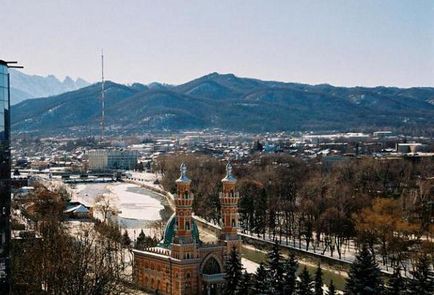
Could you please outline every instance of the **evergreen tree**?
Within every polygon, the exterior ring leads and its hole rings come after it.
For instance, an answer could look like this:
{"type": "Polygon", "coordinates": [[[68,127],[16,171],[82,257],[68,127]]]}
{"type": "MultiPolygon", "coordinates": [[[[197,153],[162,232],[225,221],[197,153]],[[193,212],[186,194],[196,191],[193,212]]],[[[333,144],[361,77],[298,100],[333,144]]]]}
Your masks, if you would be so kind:
{"type": "Polygon", "coordinates": [[[314,294],[317,295],[323,295],[323,284],[322,275],[323,275],[322,271],[320,267],[320,265],[318,265],[318,266],[315,273],[314,284],[314,294]]]}
{"type": "Polygon", "coordinates": [[[158,242],[157,241],[155,238],[148,236],[145,238],[144,245],[145,248],[149,247],[153,247],[156,246],[158,242]]]}
{"type": "Polygon", "coordinates": [[[291,295],[295,293],[297,275],[296,274],[298,267],[298,263],[294,255],[292,254],[285,262],[284,267],[283,284],[284,294],[289,295],[291,295]]]}
{"type": "Polygon", "coordinates": [[[300,280],[301,281],[297,282],[297,287],[296,289],[297,293],[295,294],[300,295],[311,295],[315,294],[312,291],[312,282],[311,277],[306,267],[305,266],[301,274],[300,275],[300,280]]]}
{"type": "Polygon", "coordinates": [[[380,269],[374,260],[373,256],[364,244],[361,250],[356,257],[356,259],[352,265],[349,272],[349,276],[346,283],[346,294],[351,295],[361,295],[382,294],[383,286],[380,269]]]}
{"type": "Polygon", "coordinates": [[[127,231],[125,230],[123,235],[122,238],[122,244],[127,247],[129,247],[131,244],[131,240],[129,236],[127,231]]]}
{"type": "Polygon", "coordinates": [[[136,248],[140,250],[144,250],[144,249],[146,245],[146,238],[147,238],[145,234],[144,233],[143,229],[142,229],[138,236],[137,240],[136,241],[136,248]]]}
{"type": "Polygon", "coordinates": [[[328,287],[327,295],[336,295],[336,291],[335,286],[333,282],[333,279],[332,281],[331,279],[330,284],[328,287]]]}
{"type": "Polygon", "coordinates": [[[280,249],[279,245],[276,240],[271,249],[268,253],[268,258],[267,262],[268,266],[268,271],[269,269],[268,276],[269,276],[273,294],[283,294],[283,268],[282,257],[280,253],[280,249]]]}
{"type": "Polygon", "coordinates": [[[251,294],[251,278],[249,274],[248,274],[246,270],[244,270],[240,281],[238,286],[237,293],[238,294],[247,295],[251,294]]]}
{"type": "Polygon", "coordinates": [[[254,294],[259,295],[271,294],[270,291],[270,285],[269,280],[267,275],[267,271],[263,263],[260,263],[259,267],[258,267],[254,276],[254,284],[253,288],[254,294]]]}
{"type": "Polygon", "coordinates": [[[236,248],[234,247],[233,247],[228,258],[226,262],[226,273],[225,277],[226,285],[225,284],[224,294],[228,295],[232,295],[237,294],[236,292],[238,288],[239,283],[242,277],[242,266],[241,262],[240,257],[236,248]]]}
{"type": "Polygon", "coordinates": [[[388,282],[385,292],[386,295],[401,295],[405,294],[406,286],[405,281],[402,277],[400,271],[401,273],[401,270],[399,266],[395,268],[393,273],[388,282]]]}
{"type": "Polygon", "coordinates": [[[426,254],[420,256],[416,264],[416,268],[414,271],[410,271],[413,277],[412,280],[410,280],[408,288],[408,293],[412,295],[426,295],[430,294],[430,295],[434,294],[434,275],[430,267],[430,262],[429,258],[426,254]]]}

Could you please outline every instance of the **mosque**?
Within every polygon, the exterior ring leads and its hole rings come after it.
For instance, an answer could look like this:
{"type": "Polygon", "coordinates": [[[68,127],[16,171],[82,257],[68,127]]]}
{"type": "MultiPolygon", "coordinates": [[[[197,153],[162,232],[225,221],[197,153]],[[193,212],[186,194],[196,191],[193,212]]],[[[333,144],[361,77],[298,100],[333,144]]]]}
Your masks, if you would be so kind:
{"type": "Polygon", "coordinates": [[[187,167],[182,163],[180,169],[181,175],[176,181],[177,191],[175,197],[175,212],[166,224],[163,240],[155,247],[149,248],[144,251],[133,250],[133,257],[134,261],[133,272],[134,281],[142,288],[161,294],[179,295],[190,294],[221,294],[224,285],[225,267],[226,258],[234,246],[239,251],[242,243],[238,237],[238,211],[239,193],[235,191],[236,179],[232,174],[232,167],[229,162],[226,167],[226,175],[222,180],[223,188],[219,195],[221,210],[221,232],[217,243],[204,243],[199,238],[199,231],[196,223],[192,216],[192,205],[194,197],[190,188],[191,181],[187,176],[187,167]]]}

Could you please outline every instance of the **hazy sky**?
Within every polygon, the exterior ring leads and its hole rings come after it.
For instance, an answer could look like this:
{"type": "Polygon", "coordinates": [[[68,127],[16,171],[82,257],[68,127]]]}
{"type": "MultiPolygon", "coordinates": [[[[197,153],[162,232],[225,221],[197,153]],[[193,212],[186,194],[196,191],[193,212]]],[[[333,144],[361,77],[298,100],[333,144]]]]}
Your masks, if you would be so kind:
{"type": "Polygon", "coordinates": [[[25,66],[25,72],[32,74],[81,77],[89,81],[98,81],[100,74],[100,49],[104,48],[106,60],[106,78],[118,82],[153,82],[181,83],[211,72],[232,73],[240,76],[274,80],[313,83],[326,83],[349,86],[358,85],[434,86],[434,0],[413,0],[405,1],[393,0],[361,1],[340,0],[305,1],[275,0],[252,1],[198,0],[161,1],[103,0],[38,1],[0,0],[0,59],[17,60],[25,66]]]}

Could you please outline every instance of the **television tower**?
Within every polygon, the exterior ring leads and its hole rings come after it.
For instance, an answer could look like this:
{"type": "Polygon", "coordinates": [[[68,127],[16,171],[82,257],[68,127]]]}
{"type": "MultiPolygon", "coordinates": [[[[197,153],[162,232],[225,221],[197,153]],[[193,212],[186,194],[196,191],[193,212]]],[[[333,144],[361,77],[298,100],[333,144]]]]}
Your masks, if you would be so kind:
{"type": "Polygon", "coordinates": [[[104,85],[104,58],[103,49],[101,52],[101,116],[100,120],[101,136],[101,142],[104,138],[104,132],[105,124],[104,126],[105,114],[105,104],[104,99],[105,101],[105,95],[104,90],[105,92],[104,85]]]}

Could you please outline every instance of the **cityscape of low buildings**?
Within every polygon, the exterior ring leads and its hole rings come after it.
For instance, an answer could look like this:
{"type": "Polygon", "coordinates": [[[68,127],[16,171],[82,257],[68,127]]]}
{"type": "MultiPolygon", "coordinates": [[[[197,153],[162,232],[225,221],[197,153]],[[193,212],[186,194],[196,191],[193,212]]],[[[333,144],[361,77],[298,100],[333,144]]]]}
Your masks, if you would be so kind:
{"type": "Polygon", "coordinates": [[[301,133],[272,133],[262,134],[224,133],[213,131],[211,132],[189,132],[171,135],[161,135],[131,136],[122,140],[115,138],[106,138],[104,144],[99,146],[94,139],[66,138],[39,138],[33,139],[19,136],[14,138],[12,145],[12,160],[14,169],[19,169],[21,176],[28,175],[43,174],[58,178],[62,175],[82,175],[91,172],[106,172],[120,170],[135,170],[151,172],[154,161],[159,157],[176,153],[197,154],[204,154],[220,159],[230,158],[239,161],[248,162],[251,157],[256,154],[270,154],[277,153],[288,154],[299,159],[308,160],[316,159],[326,165],[353,157],[369,157],[386,159],[400,157],[418,158],[434,156],[434,144],[430,138],[405,136],[385,131],[370,133],[337,133],[323,134],[301,133]]]}

